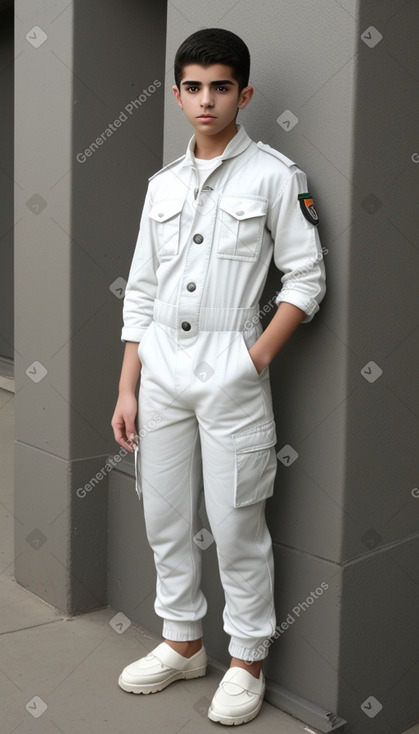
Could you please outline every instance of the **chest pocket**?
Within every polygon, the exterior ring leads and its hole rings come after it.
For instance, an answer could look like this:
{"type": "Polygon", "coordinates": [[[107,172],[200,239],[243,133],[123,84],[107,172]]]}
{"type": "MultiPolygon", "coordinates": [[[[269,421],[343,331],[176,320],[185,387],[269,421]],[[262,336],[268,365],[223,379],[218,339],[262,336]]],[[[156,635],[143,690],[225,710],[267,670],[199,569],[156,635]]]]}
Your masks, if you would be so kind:
{"type": "Polygon", "coordinates": [[[267,199],[256,196],[222,196],[218,205],[218,229],[217,254],[218,258],[234,259],[252,262],[256,260],[259,254],[262,240],[267,209],[267,199]]]}
{"type": "Polygon", "coordinates": [[[156,249],[159,259],[163,260],[174,256],[178,254],[179,246],[180,222],[180,217],[183,204],[183,200],[167,200],[156,203],[152,207],[148,215],[150,220],[152,220],[152,231],[156,249]]]}

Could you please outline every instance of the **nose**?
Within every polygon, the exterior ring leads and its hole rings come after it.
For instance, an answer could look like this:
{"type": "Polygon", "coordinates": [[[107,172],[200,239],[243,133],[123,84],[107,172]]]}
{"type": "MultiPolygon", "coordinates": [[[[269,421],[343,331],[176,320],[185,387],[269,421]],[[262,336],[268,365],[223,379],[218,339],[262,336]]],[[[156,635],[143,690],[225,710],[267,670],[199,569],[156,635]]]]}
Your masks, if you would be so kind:
{"type": "Polygon", "coordinates": [[[214,106],[213,105],[213,103],[212,90],[208,87],[203,86],[202,90],[201,99],[201,106],[205,108],[214,106]]]}

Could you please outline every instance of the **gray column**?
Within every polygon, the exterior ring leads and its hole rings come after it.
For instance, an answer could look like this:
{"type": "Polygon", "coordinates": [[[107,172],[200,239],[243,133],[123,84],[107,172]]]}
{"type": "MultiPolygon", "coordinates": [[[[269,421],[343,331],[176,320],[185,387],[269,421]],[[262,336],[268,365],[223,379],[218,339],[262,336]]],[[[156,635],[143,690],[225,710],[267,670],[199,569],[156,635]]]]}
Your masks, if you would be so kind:
{"type": "Polygon", "coordinates": [[[13,335],[14,311],[13,304],[14,300],[13,289],[13,226],[14,222],[13,211],[13,132],[14,120],[13,116],[14,82],[14,24],[13,3],[0,3],[0,66],[1,70],[0,81],[0,98],[1,102],[0,129],[0,159],[1,163],[0,178],[0,329],[0,377],[13,375],[13,335]]]}
{"type": "Polygon", "coordinates": [[[123,349],[120,339],[121,299],[138,229],[140,213],[148,176],[161,165],[164,64],[165,3],[99,2],[27,2],[16,0],[16,137],[15,180],[16,348],[16,406],[15,571],[17,581],[62,610],[73,612],[106,604],[107,544],[107,480],[110,468],[108,453],[116,454],[115,464],[121,461],[110,428],[123,349]]]}

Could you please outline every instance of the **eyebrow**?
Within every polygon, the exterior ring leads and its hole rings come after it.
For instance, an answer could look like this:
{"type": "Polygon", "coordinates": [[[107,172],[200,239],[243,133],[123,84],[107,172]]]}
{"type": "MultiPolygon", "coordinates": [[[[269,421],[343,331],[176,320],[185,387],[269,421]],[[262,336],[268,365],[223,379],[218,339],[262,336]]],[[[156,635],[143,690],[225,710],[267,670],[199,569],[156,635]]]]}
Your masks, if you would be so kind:
{"type": "MultiPolygon", "coordinates": [[[[214,81],[210,82],[211,86],[228,85],[234,86],[234,82],[230,80],[217,80],[219,81],[214,81]]],[[[182,85],[189,86],[201,86],[203,82],[197,81],[192,81],[186,80],[181,83],[182,85]]]]}

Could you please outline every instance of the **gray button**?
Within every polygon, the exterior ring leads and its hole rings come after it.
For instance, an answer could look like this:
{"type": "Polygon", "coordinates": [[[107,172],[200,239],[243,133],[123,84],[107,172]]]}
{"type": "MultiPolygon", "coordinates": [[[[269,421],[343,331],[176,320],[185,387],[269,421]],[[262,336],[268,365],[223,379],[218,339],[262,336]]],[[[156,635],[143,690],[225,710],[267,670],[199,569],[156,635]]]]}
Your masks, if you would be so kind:
{"type": "Polygon", "coordinates": [[[160,218],[164,216],[164,212],[159,212],[158,215],[159,219],[160,218]]]}
{"type": "Polygon", "coordinates": [[[238,210],[240,211],[236,211],[236,215],[239,216],[243,216],[244,212],[243,210],[238,210]]]}
{"type": "Polygon", "coordinates": [[[191,328],[191,324],[189,322],[184,321],[181,325],[183,331],[189,331],[191,328]]]}
{"type": "Polygon", "coordinates": [[[201,244],[203,242],[204,238],[201,234],[195,234],[193,237],[193,241],[197,244],[201,244]]]}
{"type": "Polygon", "coordinates": [[[191,282],[187,284],[187,290],[190,292],[192,292],[196,290],[196,284],[192,282],[191,282]]]}

